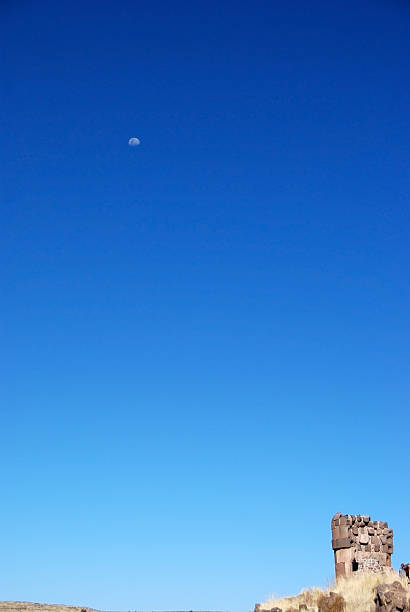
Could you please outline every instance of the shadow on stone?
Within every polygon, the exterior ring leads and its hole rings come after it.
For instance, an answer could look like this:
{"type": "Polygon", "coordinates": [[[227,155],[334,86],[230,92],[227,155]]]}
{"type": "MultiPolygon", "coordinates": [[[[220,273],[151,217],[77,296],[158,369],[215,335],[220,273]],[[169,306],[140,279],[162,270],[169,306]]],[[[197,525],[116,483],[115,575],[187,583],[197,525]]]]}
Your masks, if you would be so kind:
{"type": "Polygon", "coordinates": [[[375,600],[376,608],[376,612],[410,612],[410,603],[405,589],[399,581],[396,581],[390,584],[381,584],[377,587],[375,600]]]}

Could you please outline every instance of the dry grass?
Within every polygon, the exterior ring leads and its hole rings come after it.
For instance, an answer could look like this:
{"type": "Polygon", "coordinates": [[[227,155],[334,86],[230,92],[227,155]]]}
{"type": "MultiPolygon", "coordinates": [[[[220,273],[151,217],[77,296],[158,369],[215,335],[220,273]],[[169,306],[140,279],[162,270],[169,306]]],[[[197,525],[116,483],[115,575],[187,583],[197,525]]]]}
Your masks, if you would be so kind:
{"type": "Polygon", "coordinates": [[[278,599],[273,597],[261,605],[261,610],[269,610],[275,607],[279,607],[285,612],[293,608],[298,610],[300,604],[305,604],[310,612],[319,612],[320,599],[332,592],[342,595],[346,603],[345,612],[371,612],[375,609],[373,602],[377,586],[382,583],[390,583],[399,580],[407,590],[409,598],[410,596],[410,586],[405,578],[400,578],[398,574],[392,570],[388,570],[382,574],[366,573],[358,573],[347,579],[343,578],[339,579],[337,583],[327,588],[314,588],[303,590],[298,596],[280,598],[278,599]]]}
{"type": "Polygon", "coordinates": [[[28,602],[20,602],[4,601],[0,603],[0,612],[81,612],[84,610],[87,612],[98,612],[93,609],[82,606],[78,607],[54,604],[32,603],[28,602]]]}
{"type": "Polygon", "coordinates": [[[345,612],[345,602],[344,598],[340,595],[336,594],[335,596],[334,594],[330,597],[324,594],[319,597],[317,604],[319,612],[345,612]]]}

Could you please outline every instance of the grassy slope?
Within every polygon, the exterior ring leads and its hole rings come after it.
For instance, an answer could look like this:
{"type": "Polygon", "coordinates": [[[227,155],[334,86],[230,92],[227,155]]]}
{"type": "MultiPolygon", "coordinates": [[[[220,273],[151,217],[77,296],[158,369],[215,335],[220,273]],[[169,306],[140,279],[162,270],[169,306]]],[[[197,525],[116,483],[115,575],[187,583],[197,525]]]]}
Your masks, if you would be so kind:
{"type": "Polygon", "coordinates": [[[304,590],[297,596],[282,598],[275,598],[273,597],[261,605],[261,610],[269,610],[274,607],[279,607],[285,612],[290,608],[298,609],[299,604],[306,604],[311,612],[317,612],[318,609],[317,604],[319,597],[332,591],[338,593],[343,596],[346,602],[346,612],[368,612],[374,608],[373,602],[377,585],[384,583],[389,583],[399,580],[405,587],[410,598],[410,586],[405,578],[400,578],[398,574],[392,570],[382,574],[360,573],[356,574],[347,579],[341,579],[335,584],[326,589],[314,588],[304,590]]]}

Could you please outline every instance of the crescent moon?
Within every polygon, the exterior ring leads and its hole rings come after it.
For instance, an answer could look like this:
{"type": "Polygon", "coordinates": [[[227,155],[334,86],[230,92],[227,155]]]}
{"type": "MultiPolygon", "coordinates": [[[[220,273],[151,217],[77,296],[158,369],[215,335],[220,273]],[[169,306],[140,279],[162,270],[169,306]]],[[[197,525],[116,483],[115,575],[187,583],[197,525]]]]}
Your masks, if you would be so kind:
{"type": "Polygon", "coordinates": [[[139,139],[135,137],[130,137],[128,141],[129,146],[134,147],[140,145],[140,139],[139,139]]]}

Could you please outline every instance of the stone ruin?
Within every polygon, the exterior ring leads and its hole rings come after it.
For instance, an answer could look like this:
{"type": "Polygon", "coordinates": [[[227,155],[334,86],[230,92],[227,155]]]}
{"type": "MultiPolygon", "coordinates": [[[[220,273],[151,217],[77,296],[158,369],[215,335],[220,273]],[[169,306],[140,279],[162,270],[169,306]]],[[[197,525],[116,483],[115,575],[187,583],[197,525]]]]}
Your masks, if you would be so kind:
{"type": "Polygon", "coordinates": [[[391,556],[393,552],[393,530],[389,528],[387,522],[374,521],[367,515],[344,515],[338,512],[332,519],[331,525],[332,535],[332,547],[334,551],[336,580],[342,576],[349,576],[358,571],[365,571],[382,572],[387,567],[391,567],[391,556]]]}

